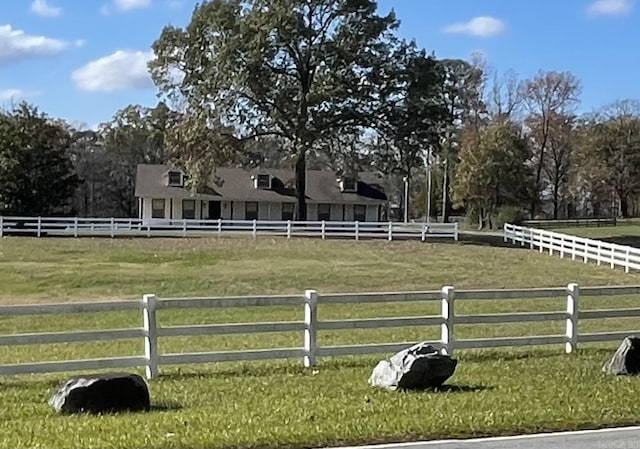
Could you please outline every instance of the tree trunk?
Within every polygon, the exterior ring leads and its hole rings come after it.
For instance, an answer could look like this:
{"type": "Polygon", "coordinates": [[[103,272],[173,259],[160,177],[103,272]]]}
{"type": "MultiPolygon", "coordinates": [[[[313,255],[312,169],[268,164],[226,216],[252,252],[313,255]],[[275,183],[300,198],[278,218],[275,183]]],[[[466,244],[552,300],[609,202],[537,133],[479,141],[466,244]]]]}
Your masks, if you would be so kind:
{"type": "MultiPolygon", "coordinates": [[[[629,204],[628,199],[626,195],[621,195],[620,198],[620,210],[622,217],[623,218],[627,218],[629,215],[629,204]]],[[[615,210],[613,212],[615,215],[615,210]]]]}
{"type": "Polygon", "coordinates": [[[447,223],[449,221],[450,211],[450,195],[448,195],[449,176],[448,175],[448,164],[445,164],[444,168],[443,183],[443,198],[442,211],[443,223],[447,223]]]}
{"type": "Polygon", "coordinates": [[[301,221],[307,221],[306,188],[306,148],[301,148],[298,153],[298,157],[296,162],[295,175],[296,180],[295,181],[296,186],[295,190],[297,199],[296,220],[301,221]]]}
{"type": "Polygon", "coordinates": [[[559,201],[558,186],[557,183],[554,187],[553,202],[553,218],[554,220],[558,220],[559,206],[559,201]]]}

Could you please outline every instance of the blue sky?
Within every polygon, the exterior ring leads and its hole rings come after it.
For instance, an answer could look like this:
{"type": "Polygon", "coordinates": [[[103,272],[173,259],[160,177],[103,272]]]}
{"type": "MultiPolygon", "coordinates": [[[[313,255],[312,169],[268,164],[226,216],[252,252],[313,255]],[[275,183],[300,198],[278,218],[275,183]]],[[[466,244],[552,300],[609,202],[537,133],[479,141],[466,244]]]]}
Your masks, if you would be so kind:
{"type": "MultiPolygon", "coordinates": [[[[48,114],[92,126],[107,120],[118,110],[129,104],[153,105],[157,101],[154,88],[146,71],[146,61],[151,57],[150,46],[166,24],[187,25],[196,0],[2,0],[0,4],[0,104],[7,105],[14,101],[24,99],[37,105],[48,114]]],[[[583,89],[581,111],[589,111],[619,99],[640,98],[640,54],[636,47],[640,42],[640,29],[637,25],[640,6],[629,0],[378,0],[381,11],[395,10],[401,22],[400,36],[417,41],[419,45],[441,58],[467,58],[474,52],[482,52],[490,65],[501,71],[513,68],[521,78],[531,77],[539,70],[569,70],[582,81],[583,89]]]]}

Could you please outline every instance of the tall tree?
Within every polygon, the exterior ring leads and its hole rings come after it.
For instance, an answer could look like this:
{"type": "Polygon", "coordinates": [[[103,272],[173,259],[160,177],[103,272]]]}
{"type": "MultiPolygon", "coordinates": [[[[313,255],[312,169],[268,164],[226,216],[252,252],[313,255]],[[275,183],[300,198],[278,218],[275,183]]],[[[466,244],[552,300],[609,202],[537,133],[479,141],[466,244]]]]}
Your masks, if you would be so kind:
{"type": "Polygon", "coordinates": [[[529,151],[527,141],[522,134],[520,127],[510,122],[495,122],[476,132],[465,133],[460,152],[460,162],[454,181],[454,202],[466,208],[469,215],[476,215],[479,220],[480,229],[494,217],[500,206],[519,206],[526,195],[529,168],[526,163],[529,156],[529,151]]]}
{"type": "Polygon", "coordinates": [[[442,94],[442,100],[448,112],[443,135],[437,153],[442,164],[443,178],[443,221],[447,221],[451,207],[450,180],[457,167],[458,155],[463,133],[468,136],[470,132],[478,133],[486,118],[486,109],[483,99],[483,93],[486,80],[485,63],[475,56],[472,61],[457,59],[447,59],[440,61],[444,72],[444,82],[442,94]]]}
{"type": "Polygon", "coordinates": [[[9,111],[0,111],[0,203],[1,213],[7,215],[23,215],[31,216],[59,214],[66,214],[70,212],[71,199],[77,182],[69,152],[70,134],[66,125],[41,113],[34,107],[22,102],[9,111]]]}
{"type": "Polygon", "coordinates": [[[581,92],[581,83],[574,75],[568,72],[541,72],[532,78],[524,81],[521,86],[521,91],[528,113],[527,119],[533,140],[532,145],[532,158],[535,174],[533,181],[533,193],[530,206],[530,214],[534,218],[540,199],[540,195],[547,187],[543,182],[544,167],[548,162],[548,152],[550,143],[554,138],[554,134],[565,132],[561,129],[556,130],[552,126],[554,117],[570,116],[579,102],[579,96],[581,92]]]}
{"type": "Polygon", "coordinates": [[[449,117],[448,111],[442,99],[442,92],[444,81],[444,73],[442,65],[434,58],[420,53],[408,57],[407,61],[400,64],[404,67],[401,78],[403,87],[396,101],[385,113],[378,130],[379,138],[374,158],[382,173],[400,175],[409,185],[406,190],[411,190],[411,183],[414,170],[424,167],[425,159],[430,151],[437,150],[449,117]]]}
{"type": "Polygon", "coordinates": [[[114,187],[114,196],[118,205],[113,215],[129,217],[136,215],[137,205],[135,198],[135,177],[138,164],[160,164],[168,161],[169,155],[166,150],[165,139],[171,124],[172,113],[164,103],[159,103],[155,108],[148,108],[137,105],[131,105],[117,112],[110,122],[103,124],[100,131],[105,151],[109,161],[111,182],[114,187]]]}
{"type": "Polygon", "coordinates": [[[197,5],[187,28],[166,27],[153,46],[156,57],[150,64],[153,79],[162,92],[174,98],[181,98],[187,109],[205,125],[214,120],[236,129],[234,137],[243,140],[262,135],[277,135],[288,142],[296,163],[297,219],[306,220],[306,159],[309,151],[329,134],[341,129],[367,123],[389,96],[385,69],[389,67],[391,54],[396,42],[392,32],[399,25],[393,13],[379,17],[374,0],[210,0],[197,5]],[[183,75],[176,78],[177,71],[183,75]]]}
{"type": "Polygon", "coordinates": [[[600,184],[607,187],[615,193],[620,205],[620,211],[623,217],[629,216],[629,204],[631,196],[640,192],[640,101],[621,101],[606,107],[596,115],[584,131],[580,159],[582,166],[583,178],[588,179],[585,172],[591,171],[590,178],[600,184]]]}
{"type": "Polygon", "coordinates": [[[558,220],[560,205],[566,194],[569,181],[569,175],[572,153],[575,143],[574,125],[575,117],[552,113],[548,117],[548,123],[546,127],[537,121],[542,117],[532,117],[528,124],[531,130],[531,137],[534,142],[540,142],[545,139],[541,134],[545,129],[549,132],[546,141],[546,160],[543,166],[543,179],[547,186],[546,190],[551,192],[553,204],[553,219],[558,220]]]}

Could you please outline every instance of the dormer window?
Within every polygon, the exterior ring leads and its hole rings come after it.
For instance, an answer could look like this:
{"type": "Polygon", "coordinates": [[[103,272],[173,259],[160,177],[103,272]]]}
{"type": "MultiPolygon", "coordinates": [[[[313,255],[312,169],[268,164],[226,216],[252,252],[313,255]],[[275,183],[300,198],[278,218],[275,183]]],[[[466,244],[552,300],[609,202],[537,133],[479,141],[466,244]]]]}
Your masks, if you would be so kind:
{"type": "Polygon", "coordinates": [[[182,173],[178,171],[170,171],[168,174],[168,185],[171,186],[176,186],[181,187],[182,185],[182,173]]]}
{"type": "Polygon", "coordinates": [[[357,192],[357,179],[353,177],[344,177],[340,182],[340,187],[342,192],[349,192],[353,193],[357,192]]]}
{"type": "Polygon", "coordinates": [[[258,189],[263,189],[267,190],[271,188],[271,176],[268,174],[259,174],[253,178],[254,180],[254,187],[258,189]]]}

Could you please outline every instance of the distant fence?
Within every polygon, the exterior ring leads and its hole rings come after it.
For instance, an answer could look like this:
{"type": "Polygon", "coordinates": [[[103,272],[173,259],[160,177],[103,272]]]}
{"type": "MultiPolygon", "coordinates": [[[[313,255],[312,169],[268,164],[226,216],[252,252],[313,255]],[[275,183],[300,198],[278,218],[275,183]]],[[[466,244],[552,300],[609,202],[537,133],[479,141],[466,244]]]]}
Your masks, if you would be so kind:
{"type": "Polygon", "coordinates": [[[615,226],[617,225],[617,221],[616,217],[610,217],[608,218],[592,218],[570,219],[554,220],[550,219],[546,220],[526,220],[522,222],[523,226],[539,228],[551,228],[574,227],[596,227],[615,226]]]}
{"type": "Polygon", "coordinates": [[[391,353],[405,348],[416,342],[397,342],[381,344],[337,346],[318,346],[316,333],[328,330],[374,329],[413,326],[440,326],[441,340],[431,343],[445,353],[452,354],[454,350],[461,349],[535,345],[564,345],[567,353],[574,352],[578,343],[616,341],[628,335],[632,331],[579,334],[577,320],[640,316],[640,308],[579,311],[579,297],[593,296],[640,295],[640,286],[622,287],[588,287],[580,289],[577,284],[570,284],[565,288],[506,290],[457,290],[448,286],[439,291],[321,295],[317,291],[307,290],[304,295],[255,297],[160,299],[148,293],[140,300],[86,303],[0,306],[0,317],[5,317],[133,310],[141,310],[141,328],[127,329],[0,335],[0,346],[28,345],[58,343],[108,341],[139,338],[144,344],[144,352],[141,356],[0,365],[0,375],[75,371],[80,370],[134,367],[145,367],[148,379],[157,377],[161,366],[183,364],[300,358],[305,367],[315,366],[317,357],[391,353]],[[273,332],[301,332],[304,337],[303,347],[234,351],[162,354],[158,347],[158,339],[162,337],[263,333],[273,332]],[[196,309],[286,305],[300,305],[300,321],[166,326],[159,324],[156,311],[172,309],[196,309]],[[409,301],[440,301],[441,313],[437,316],[396,317],[364,319],[321,320],[318,314],[318,304],[354,304],[409,301]],[[565,335],[512,337],[456,340],[455,325],[537,322],[544,321],[565,321],[565,335]],[[455,313],[456,301],[471,300],[561,298],[566,297],[566,310],[554,312],[512,313],[477,315],[459,315],[455,313]]]}
{"type": "Polygon", "coordinates": [[[390,240],[403,239],[419,239],[423,241],[430,238],[459,239],[458,223],[407,223],[381,222],[287,221],[270,221],[208,220],[194,219],[145,221],[138,219],[100,218],[5,217],[0,216],[0,236],[26,236],[41,237],[52,236],[81,237],[85,236],[102,237],[191,237],[260,236],[307,237],[321,238],[384,239],[390,240]]]}
{"type": "Polygon", "coordinates": [[[557,254],[562,258],[570,257],[574,260],[581,260],[585,263],[593,261],[599,265],[606,264],[612,268],[621,267],[628,273],[631,269],[640,270],[640,249],[629,246],[616,244],[549,231],[513,225],[504,224],[504,241],[537,250],[541,252],[548,251],[550,255],[557,254]]]}

